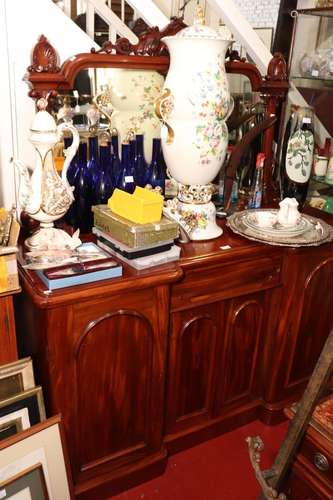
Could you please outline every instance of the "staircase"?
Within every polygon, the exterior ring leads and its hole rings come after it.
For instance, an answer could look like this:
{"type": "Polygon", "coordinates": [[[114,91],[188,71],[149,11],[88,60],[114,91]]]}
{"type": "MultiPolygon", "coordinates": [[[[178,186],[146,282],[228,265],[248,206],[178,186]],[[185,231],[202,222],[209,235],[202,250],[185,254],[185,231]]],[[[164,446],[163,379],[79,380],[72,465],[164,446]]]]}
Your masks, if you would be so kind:
{"type": "MultiPolygon", "coordinates": [[[[87,15],[85,12],[76,16],[73,20],[83,31],[87,32],[88,26],[92,32],[90,35],[98,45],[102,46],[104,42],[108,41],[109,39],[117,37],[117,33],[112,30],[110,32],[110,25],[97,12],[89,14],[94,16],[93,24],[90,19],[87,20],[87,15]]],[[[122,0],[113,0],[112,5],[112,11],[129,29],[133,28],[135,11],[131,6],[122,0]]],[[[111,10],[111,5],[106,4],[110,10],[111,10]]]]}
{"type": "Polygon", "coordinates": [[[118,37],[124,37],[129,39],[133,43],[137,43],[137,37],[141,35],[149,26],[156,25],[162,28],[169,22],[169,18],[150,0],[53,0],[54,3],[59,5],[66,14],[99,45],[109,40],[115,43],[118,37]],[[142,10],[137,11],[137,4],[142,10]]]}

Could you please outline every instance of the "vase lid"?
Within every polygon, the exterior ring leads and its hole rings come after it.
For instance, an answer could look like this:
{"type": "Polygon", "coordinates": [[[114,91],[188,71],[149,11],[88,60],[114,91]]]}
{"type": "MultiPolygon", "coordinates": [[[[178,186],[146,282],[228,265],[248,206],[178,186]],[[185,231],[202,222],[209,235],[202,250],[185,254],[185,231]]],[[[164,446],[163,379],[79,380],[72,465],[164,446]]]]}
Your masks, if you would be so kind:
{"type": "Polygon", "coordinates": [[[56,123],[54,119],[50,113],[46,111],[48,103],[46,98],[42,98],[37,101],[37,105],[38,111],[34,117],[31,127],[31,132],[42,132],[47,133],[52,132],[56,133],[57,129],[56,123]]]}
{"type": "MultiPolygon", "coordinates": [[[[225,26],[222,30],[219,27],[217,30],[211,27],[205,25],[205,18],[203,10],[201,6],[197,6],[196,13],[193,25],[185,28],[180,31],[175,35],[170,38],[195,39],[208,40],[231,41],[232,37],[231,33],[225,26]]],[[[167,39],[170,37],[165,37],[163,40],[167,39]]]]}

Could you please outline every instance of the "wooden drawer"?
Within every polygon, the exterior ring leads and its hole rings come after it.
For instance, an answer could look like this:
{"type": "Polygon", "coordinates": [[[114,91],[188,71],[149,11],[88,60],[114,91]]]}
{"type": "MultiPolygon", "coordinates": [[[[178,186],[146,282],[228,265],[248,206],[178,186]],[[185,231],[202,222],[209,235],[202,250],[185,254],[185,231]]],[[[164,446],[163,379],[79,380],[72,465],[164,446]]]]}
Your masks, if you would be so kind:
{"type": "Polygon", "coordinates": [[[282,264],[280,255],[264,258],[240,262],[236,264],[213,265],[192,269],[184,269],[184,277],[182,281],[173,285],[172,292],[171,306],[173,311],[191,308],[195,305],[215,302],[219,300],[238,296],[267,289],[279,285],[281,278],[281,270],[282,264]]]}
{"type": "Polygon", "coordinates": [[[306,459],[313,469],[313,473],[317,474],[324,481],[333,486],[333,454],[332,445],[330,451],[329,448],[324,446],[322,441],[319,443],[316,439],[312,437],[306,436],[301,446],[300,451],[300,455],[306,459]]]}
{"type": "Polygon", "coordinates": [[[333,491],[331,487],[320,479],[317,474],[313,472],[313,468],[309,462],[300,456],[297,459],[294,463],[286,485],[280,490],[287,495],[288,500],[332,500],[333,496],[332,495],[333,491]]]}

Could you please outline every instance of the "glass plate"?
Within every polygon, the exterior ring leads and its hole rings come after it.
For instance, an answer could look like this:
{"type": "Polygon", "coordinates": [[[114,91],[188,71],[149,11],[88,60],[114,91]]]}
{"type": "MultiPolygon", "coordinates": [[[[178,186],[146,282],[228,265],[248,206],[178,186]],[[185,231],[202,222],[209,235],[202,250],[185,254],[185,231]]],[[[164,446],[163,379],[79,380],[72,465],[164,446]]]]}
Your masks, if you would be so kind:
{"type": "MultiPolygon", "coordinates": [[[[258,232],[262,232],[268,235],[272,235],[276,236],[279,235],[287,237],[297,236],[302,234],[310,229],[312,225],[310,221],[303,217],[298,220],[295,226],[289,227],[282,226],[279,222],[275,222],[273,226],[269,226],[265,227],[259,225],[256,214],[261,210],[257,210],[253,211],[250,211],[246,213],[243,219],[243,223],[250,228],[255,230],[258,232]]],[[[269,211],[273,216],[277,216],[277,211],[269,211]]],[[[267,209],[265,212],[267,213],[267,209]]]]}

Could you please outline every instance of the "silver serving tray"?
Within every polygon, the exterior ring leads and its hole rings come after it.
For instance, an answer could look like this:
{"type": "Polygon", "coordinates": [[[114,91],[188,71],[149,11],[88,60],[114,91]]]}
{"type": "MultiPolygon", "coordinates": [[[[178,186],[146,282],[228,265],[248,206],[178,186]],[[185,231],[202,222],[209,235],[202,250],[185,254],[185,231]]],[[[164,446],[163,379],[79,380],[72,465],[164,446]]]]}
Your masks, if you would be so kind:
{"type": "MultiPolygon", "coordinates": [[[[279,230],[267,231],[267,228],[253,227],[249,224],[249,214],[257,212],[254,210],[244,210],[246,211],[237,212],[228,217],[227,222],[227,226],[234,232],[251,240],[260,242],[272,245],[297,247],[302,246],[317,246],[333,240],[333,227],[320,219],[302,214],[299,228],[307,226],[308,228],[298,234],[290,234],[282,233],[279,230]]],[[[272,209],[259,209],[264,210],[272,211],[272,209]]]]}

